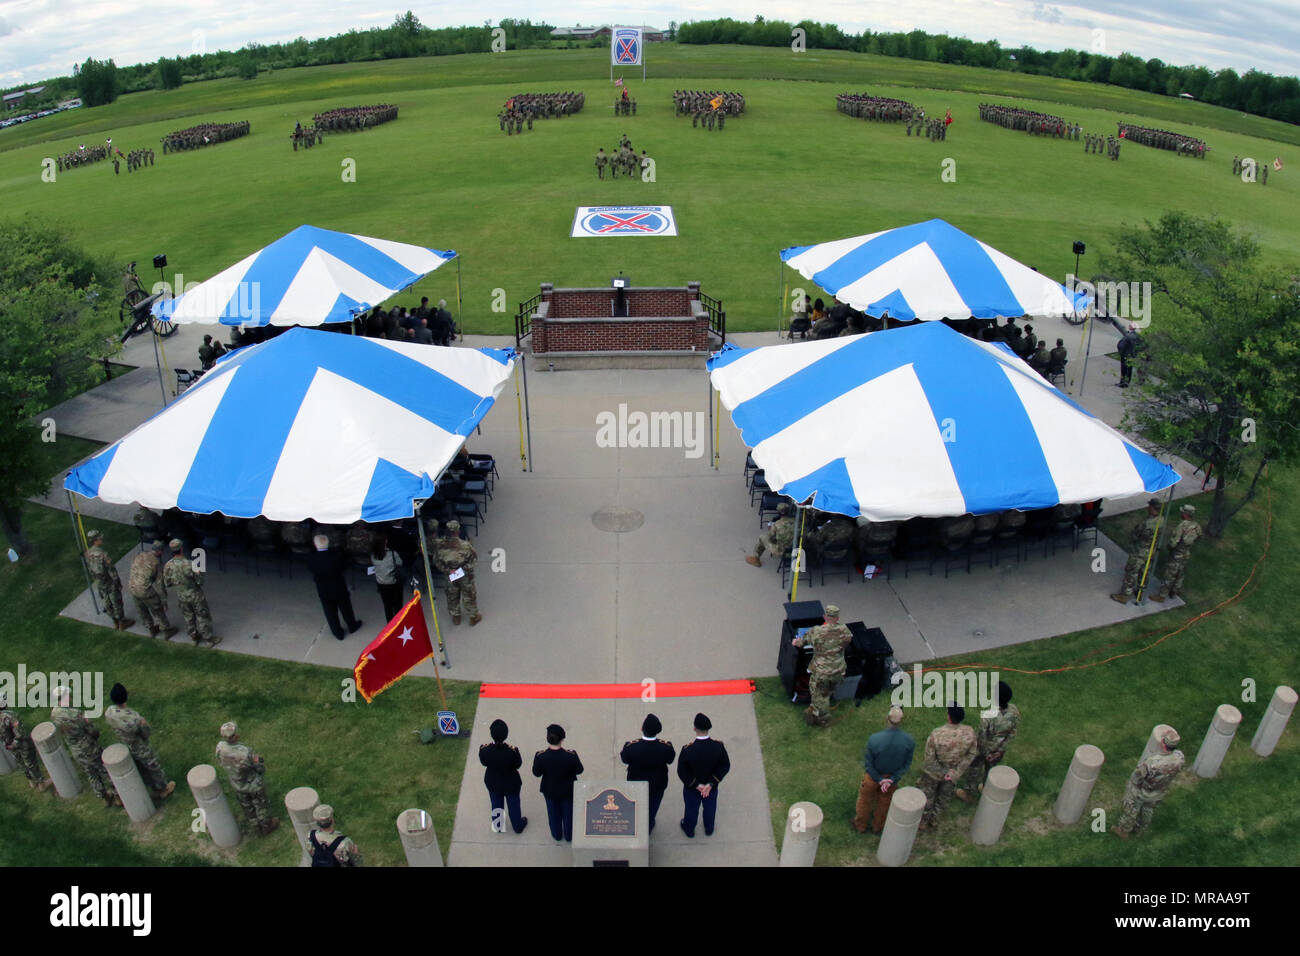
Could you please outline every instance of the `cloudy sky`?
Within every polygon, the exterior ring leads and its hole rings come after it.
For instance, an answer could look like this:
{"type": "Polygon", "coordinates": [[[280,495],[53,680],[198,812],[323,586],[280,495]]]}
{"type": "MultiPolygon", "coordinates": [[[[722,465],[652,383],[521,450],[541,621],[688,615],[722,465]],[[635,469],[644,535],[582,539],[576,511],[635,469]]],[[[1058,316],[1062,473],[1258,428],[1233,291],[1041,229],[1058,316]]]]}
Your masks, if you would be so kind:
{"type": "Polygon", "coordinates": [[[804,18],[839,24],[846,32],[923,30],[980,39],[996,38],[1005,46],[1031,45],[1041,49],[1084,49],[1115,55],[1124,51],[1178,65],[1190,64],[1292,75],[1298,72],[1295,50],[1300,49],[1300,5],[1293,0],[1094,0],[1080,5],[1023,0],[768,0],[664,0],[663,4],[615,6],[592,0],[517,2],[510,0],[479,6],[411,0],[389,7],[381,0],[175,0],[0,0],[0,88],[70,73],[73,65],[93,56],[126,65],[193,51],[201,43],[208,49],[237,49],[252,41],[268,43],[386,25],[409,7],[426,26],[451,26],[510,17],[563,25],[604,23],[615,14],[620,22],[656,26],[722,16],[748,21],[756,15],[793,22],[804,18]]]}

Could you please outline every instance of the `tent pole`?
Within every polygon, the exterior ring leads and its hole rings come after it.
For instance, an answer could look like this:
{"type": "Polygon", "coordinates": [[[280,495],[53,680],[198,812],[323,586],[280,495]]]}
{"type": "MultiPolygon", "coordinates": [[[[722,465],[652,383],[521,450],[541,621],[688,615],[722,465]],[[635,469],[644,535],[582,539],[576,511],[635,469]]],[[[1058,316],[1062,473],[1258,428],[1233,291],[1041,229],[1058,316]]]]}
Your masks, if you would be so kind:
{"type": "Polygon", "coordinates": [[[533,457],[531,447],[531,424],[530,405],[527,381],[527,356],[521,353],[520,360],[522,371],[525,423],[527,447],[527,472],[533,472],[533,457]]]}
{"type": "Polygon", "coordinates": [[[793,603],[796,599],[799,573],[804,561],[804,551],[802,547],[804,531],[806,508],[802,505],[797,505],[799,512],[799,528],[796,546],[793,553],[792,562],[792,586],[789,600],[793,603]]]}
{"type": "Polygon", "coordinates": [[[713,426],[714,416],[714,403],[713,394],[714,390],[710,378],[708,388],[709,426],[710,454],[710,459],[712,467],[716,469],[717,465],[716,447],[714,439],[714,430],[713,426]]]}
{"type": "Polygon", "coordinates": [[[1090,350],[1093,326],[1092,320],[1087,321],[1087,343],[1084,350],[1084,363],[1080,381],[1080,387],[1079,396],[1082,397],[1083,393],[1090,350]]]}
{"type": "Polygon", "coordinates": [[[783,263],[778,252],[778,280],[777,287],[779,291],[778,314],[778,336],[783,338],[785,299],[786,295],[784,281],[783,263]]]}
{"type": "Polygon", "coordinates": [[[463,307],[461,285],[461,264],[459,255],[456,256],[457,268],[456,290],[457,298],[457,314],[462,315],[460,328],[461,330],[460,341],[464,342],[465,326],[463,307]]]}
{"type": "Polygon", "coordinates": [[[86,565],[85,555],[88,545],[84,538],[84,533],[80,525],[77,512],[71,491],[65,488],[65,492],[68,501],[70,518],[73,526],[74,536],[87,585],[96,614],[100,613],[99,607],[92,580],[86,565]]]}
{"type": "Polygon", "coordinates": [[[711,406],[716,404],[716,413],[714,417],[714,442],[715,452],[714,469],[717,470],[720,464],[720,421],[721,415],[720,392],[715,392],[711,406]]]}
{"type": "MultiPolygon", "coordinates": [[[[422,499],[418,505],[414,505],[413,510],[419,538],[425,574],[426,593],[437,639],[439,652],[442,656],[443,663],[449,670],[451,666],[436,613],[436,590],[433,584],[424,524],[419,512],[424,502],[422,499]]],[[[443,699],[445,710],[446,708],[445,695],[443,699]]],[[[439,681],[440,694],[442,689],[439,681]]],[[[435,661],[435,673],[437,666],[435,661]]]]}
{"type": "Polygon", "coordinates": [[[151,336],[153,340],[155,355],[156,366],[158,373],[163,402],[163,407],[166,408],[167,404],[166,390],[162,370],[157,332],[151,329],[151,336]]]}

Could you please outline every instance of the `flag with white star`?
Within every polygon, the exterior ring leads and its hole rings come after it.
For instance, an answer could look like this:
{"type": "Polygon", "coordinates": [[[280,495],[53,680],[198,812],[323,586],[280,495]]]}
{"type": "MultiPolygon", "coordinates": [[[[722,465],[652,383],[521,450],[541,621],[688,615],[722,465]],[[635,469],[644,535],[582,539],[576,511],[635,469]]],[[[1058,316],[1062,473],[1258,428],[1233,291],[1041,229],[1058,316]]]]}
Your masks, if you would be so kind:
{"type": "Polygon", "coordinates": [[[433,651],[420,600],[420,593],[417,589],[412,598],[360,654],[354,667],[354,676],[357,689],[368,703],[422,662],[433,655],[433,651]]]}

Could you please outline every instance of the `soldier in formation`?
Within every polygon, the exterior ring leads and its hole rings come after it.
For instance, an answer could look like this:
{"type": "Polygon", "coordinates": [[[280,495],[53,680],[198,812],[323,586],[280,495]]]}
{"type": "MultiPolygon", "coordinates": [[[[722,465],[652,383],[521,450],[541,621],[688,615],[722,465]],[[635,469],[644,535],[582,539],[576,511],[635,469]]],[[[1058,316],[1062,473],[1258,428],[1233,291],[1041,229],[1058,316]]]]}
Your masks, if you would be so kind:
{"type": "Polygon", "coordinates": [[[179,607],[186,626],[188,635],[197,647],[214,647],[220,643],[222,638],[213,634],[209,607],[204,594],[200,575],[183,553],[183,543],[178,539],[173,539],[168,543],[172,556],[163,569],[163,582],[165,587],[176,590],[179,607]]]}
{"type": "Polygon", "coordinates": [[[1170,727],[1160,739],[1160,750],[1140,762],[1131,775],[1126,785],[1119,821],[1110,830],[1123,840],[1143,833],[1151,821],[1155,807],[1164,799],[1184,765],[1184,754],[1176,747],[1180,742],[1180,735],[1170,727]]]}
{"type": "Polygon", "coordinates": [[[126,619],[123,607],[121,582],[115,564],[103,548],[103,535],[97,530],[90,530],[87,536],[90,546],[84,556],[86,566],[95,584],[97,592],[105,610],[114,622],[115,629],[124,631],[135,623],[134,619],[126,619]]]}
{"type": "Polygon", "coordinates": [[[216,747],[216,760],[225,770],[237,800],[249,822],[257,827],[262,836],[271,833],[279,826],[280,820],[271,815],[265,787],[265,766],[263,758],[240,740],[237,725],[233,722],[225,722],[220,729],[221,738],[216,747]]]}
{"type": "Polygon", "coordinates": [[[847,666],[844,651],[853,638],[847,627],[839,623],[839,607],[827,604],[824,611],[824,623],[811,628],[803,637],[793,638],[792,645],[798,648],[805,646],[813,648],[813,657],[808,666],[810,704],[805,713],[805,720],[811,726],[825,727],[831,722],[830,700],[836,688],[845,675],[847,666]]]}
{"type": "Polygon", "coordinates": [[[754,567],[761,567],[761,557],[765,551],[779,559],[790,551],[794,540],[795,530],[794,507],[788,502],[783,502],[778,505],[776,519],[759,537],[753,554],[745,556],[745,561],[754,567]]]}
{"type": "Polygon", "coordinates": [[[1125,605],[1136,591],[1149,557],[1153,552],[1152,547],[1161,522],[1162,503],[1155,497],[1149,499],[1145,517],[1131,530],[1129,553],[1125,568],[1120,591],[1110,594],[1110,599],[1125,605]]]}
{"type": "Polygon", "coordinates": [[[166,592],[163,584],[161,560],[163,545],[160,540],[154,540],[148,550],[143,551],[133,560],[128,577],[128,589],[135,603],[140,618],[148,629],[151,637],[157,637],[160,631],[167,640],[176,634],[178,629],[170,624],[166,612],[166,592]]]}
{"type": "Polygon", "coordinates": [[[976,736],[978,752],[954,793],[960,799],[966,802],[973,802],[975,792],[982,791],[989,771],[1001,762],[1010,743],[1017,734],[1020,720],[1020,713],[1017,707],[1011,703],[1012,691],[1008,683],[1000,681],[998,687],[998,711],[990,716],[981,716],[980,726],[976,736]]]}
{"type": "Polygon", "coordinates": [[[585,93],[572,91],[541,93],[519,93],[509,98],[499,113],[499,126],[509,134],[522,132],[525,122],[530,131],[534,119],[544,119],[576,114],[585,106],[585,93]]]}
{"type": "Polygon", "coordinates": [[[127,168],[128,172],[132,172],[138,169],[153,165],[153,160],[154,154],[152,149],[146,148],[138,148],[130,151],[127,155],[127,168]]]}
{"type": "Polygon", "coordinates": [[[449,582],[445,592],[453,625],[461,624],[462,611],[469,614],[471,627],[482,620],[478,609],[474,571],[477,555],[473,544],[459,537],[460,523],[453,519],[444,525],[444,535],[438,542],[432,559],[437,569],[448,576],[449,582]]]}
{"type": "Polygon", "coordinates": [[[909,102],[893,98],[872,96],[868,94],[841,93],[837,95],[837,109],[847,115],[857,118],[889,122],[905,122],[912,126],[923,119],[924,112],[909,102]]]}
{"type": "Polygon", "coordinates": [[[731,91],[676,90],[673,95],[675,115],[679,116],[690,115],[698,117],[711,110],[716,110],[731,116],[737,116],[745,111],[745,99],[743,94],[731,91]]]}
{"type": "Polygon", "coordinates": [[[662,730],[662,723],[656,715],[650,713],[643,719],[641,739],[626,741],[620,752],[620,760],[628,767],[627,776],[628,781],[646,781],[649,786],[649,831],[653,832],[657,814],[668,785],[668,769],[676,758],[676,751],[672,743],[657,736],[662,730]]]}
{"type": "Polygon", "coordinates": [[[1202,534],[1201,526],[1194,521],[1195,507],[1190,504],[1185,504],[1180,507],[1180,521],[1171,534],[1168,541],[1170,556],[1164,570],[1164,583],[1157,593],[1151,596],[1151,601],[1162,602],[1168,598],[1181,596],[1185,570],[1192,546],[1202,534]]]}
{"type": "Polygon", "coordinates": [[[312,857],[312,866],[333,867],[363,867],[363,857],[352,839],[336,831],[334,825],[334,812],[331,806],[322,803],[313,810],[314,825],[308,836],[312,857]]]}
{"type": "Polygon", "coordinates": [[[15,711],[9,708],[8,694],[0,692],[0,743],[13,758],[28,780],[30,788],[43,792],[52,785],[51,780],[44,775],[36,749],[28,731],[23,726],[21,720],[15,711]]]}
{"type": "Polygon", "coordinates": [[[81,144],[77,149],[56,157],[56,167],[58,171],[64,171],[112,158],[115,154],[110,145],[96,145],[88,147],[81,144]]]}
{"type": "Polygon", "coordinates": [[[1170,131],[1141,127],[1121,122],[1117,124],[1120,137],[1140,144],[1173,151],[1178,155],[1185,155],[1203,159],[1209,148],[1203,140],[1170,131]]]}
{"type": "Polygon", "coordinates": [[[1067,124],[1061,117],[1002,105],[981,103],[979,107],[980,119],[1009,129],[1028,132],[1032,135],[1044,135],[1065,138],[1067,134],[1067,124]]]}
{"type": "Polygon", "coordinates": [[[88,777],[92,790],[109,807],[123,805],[102,761],[102,747],[98,744],[99,730],[89,720],[82,711],[70,705],[71,694],[67,687],[60,687],[55,690],[56,705],[51,711],[51,719],[60,732],[74,758],[88,777]]]}
{"type": "Polygon", "coordinates": [[[397,119],[398,107],[390,104],[378,104],[363,106],[337,108],[313,115],[313,128],[317,130],[348,131],[367,129],[397,119]]]}
{"type": "Polygon", "coordinates": [[[603,180],[606,168],[609,166],[610,157],[604,152],[603,147],[599,148],[595,160],[595,164],[598,174],[598,178],[603,180]]]}
{"type": "Polygon", "coordinates": [[[919,829],[926,830],[933,828],[946,807],[958,781],[968,769],[978,753],[978,745],[974,729],[964,724],[965,709],[953,703],[948,708],[948,721],[930,733],[925,746],[923,767],[918,785],[925,796],[926,803],[919,829]]]}
{"type": "Polygon", "coordinates": [[[201,148],[208,145],[227,141],[247,135],[250,131],[249,121],[240,122],[217,124],[201,124],[182,130],[172,132],[162,137],[162,148],[164,153],[201,148]]]}
{"type": "Polygon", "coordinates": [[[104,716],[106,721],[115,732],[119,740],[129,751],[144,783],[150,790],[155,799],[165,799],[175,791],[175,781],[169,781],[161,766],[160,759],[149,741],[152,732],[149,724],[139,713],[125,706],[128,698],[128,692],[122,684],[116,683],[110,690],[111,705],[105,710],[104,716]]]}

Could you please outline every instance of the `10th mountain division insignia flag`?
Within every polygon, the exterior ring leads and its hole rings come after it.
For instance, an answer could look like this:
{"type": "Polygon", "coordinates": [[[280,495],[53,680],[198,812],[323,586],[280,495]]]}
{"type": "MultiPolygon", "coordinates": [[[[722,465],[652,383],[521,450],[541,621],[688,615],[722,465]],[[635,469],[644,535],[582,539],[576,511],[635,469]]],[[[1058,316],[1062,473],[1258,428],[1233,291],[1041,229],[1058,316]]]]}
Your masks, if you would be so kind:
{"type": "Polygon", "coordinates": [[[577,207],[570,237],[636,236],[677,236],[677,227],[671,206],[598,206],[598,207],[577,207]]]}
{"type": "Polygon", "coordinates": [[[615,66],[629,66],[642,65],[642,46],[643,40],[641,28],[615,27],[611,37],[611,63],[615,66]]]}

